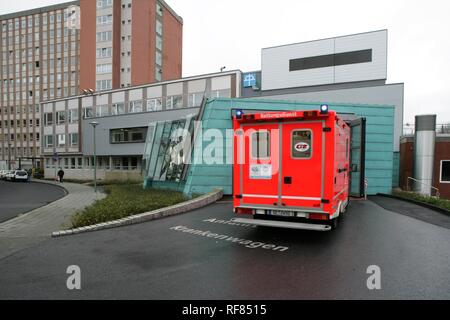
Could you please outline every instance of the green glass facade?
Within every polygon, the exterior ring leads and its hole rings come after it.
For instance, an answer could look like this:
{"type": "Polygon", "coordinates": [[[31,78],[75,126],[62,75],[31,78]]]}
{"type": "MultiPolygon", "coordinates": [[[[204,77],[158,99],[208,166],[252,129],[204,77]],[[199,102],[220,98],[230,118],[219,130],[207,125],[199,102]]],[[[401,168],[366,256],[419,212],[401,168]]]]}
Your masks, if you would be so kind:
{"type": "MultiPolygon", "coordinates": [[[[201,123],[203,132],[213,129],[220,132],[224,138],[221,152],[210,154],[208,147],[212,144],[212,139],[192,139],[195,143],[192,157],[193,163],[177,168],[181,173],[177,179],[166,179],[162,176],[156,178],[154,174],[146,172],[144,185],[162,188],[178,189],[188,195],[206,193],[216,188],[222,188],[225,194],[232,194],[232,167],[229,156],[232,152],[233,146],[233,136],[229,134],[232,127],[231,115],[233,109],[241,109],[245,112],[250,111],[307,110],[319,110],[321,103],[309,103],[285,101],[277,101],[253,99],[215,99],[207,102],[202,112],[201,123]],[[219,156],[223,160],[217,162],[219,156]],[[202,161],[197,161],[199,156],[202,161]]],[[[366,148],[365,175],[368,182],[368,194],[391,193],[392,187],[398,185],[398,154],[394,153],[394,116],[395,108],[391,106],[343,104],[329,104],[330,110],[366,118],[366,148]]],[[[150,170],[159,169],[150,158],[169,158],[167,145],[165,154],[158,144],[158,140],[170,145],[169,141],[164,142],[169,133],[164,131],[164,127],[174,128],[173,124],[161,123],[159,124],[152,124],[149,129],[149,137],[144,157],[150,170]],[[157,149],[161,151],[158,155],[153,150],[157,149]]],[[[186,125],[193,119],[184,119],[184,128],[189,129],[192,136],[194,131],[192,124],[186,125]]],[[[179,138],[174,135],[173,144],[179,138]]]]}

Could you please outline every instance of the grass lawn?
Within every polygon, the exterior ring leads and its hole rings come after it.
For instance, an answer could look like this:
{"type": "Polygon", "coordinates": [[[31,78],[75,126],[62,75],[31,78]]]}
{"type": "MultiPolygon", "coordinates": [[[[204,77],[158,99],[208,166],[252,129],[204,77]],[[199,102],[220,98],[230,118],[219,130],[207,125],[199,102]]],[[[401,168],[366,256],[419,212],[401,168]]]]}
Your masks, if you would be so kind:
{"type": "Polygon", "coordinates": [[[82,211],[75,214],[72,218],[72,227],[76,228],[123,218],[133,215],[147,212],[161,208],[170,206],[188,200],[183,193],[173,191],[152,189],[144,190],[141,184],[122,184],[120,185],[109,185],[104,187],[107,197],[86,208],[82,211]]]}
{"type": "Polygon", "coordinates": [[[417,193],[402,191],[395,191],[393,194],[396,196],[408,199],[416,200],[417,201],[426,203],[431,204],[440,208],[445,209],[450,211],[450,200],[442,199],[434,197],[425,196],[417,193]]]}

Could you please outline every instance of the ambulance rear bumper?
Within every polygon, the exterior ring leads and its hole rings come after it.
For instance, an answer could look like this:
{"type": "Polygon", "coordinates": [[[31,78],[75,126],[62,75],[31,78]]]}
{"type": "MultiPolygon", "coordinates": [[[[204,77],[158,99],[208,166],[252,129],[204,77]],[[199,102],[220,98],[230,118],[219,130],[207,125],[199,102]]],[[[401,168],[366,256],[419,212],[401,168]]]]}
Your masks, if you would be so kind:
{"type": "Polygon", "coordinates": [[[271,227],[284,228],[302,230],[317,231],[324,232],[331,231],[332,227],[328,225],[308,224],[306,223],[288,222],[279,221],[263,220],[247,219],[241,218],[233,218],[232,222],[243,224],[259,226],[271,227]]]}

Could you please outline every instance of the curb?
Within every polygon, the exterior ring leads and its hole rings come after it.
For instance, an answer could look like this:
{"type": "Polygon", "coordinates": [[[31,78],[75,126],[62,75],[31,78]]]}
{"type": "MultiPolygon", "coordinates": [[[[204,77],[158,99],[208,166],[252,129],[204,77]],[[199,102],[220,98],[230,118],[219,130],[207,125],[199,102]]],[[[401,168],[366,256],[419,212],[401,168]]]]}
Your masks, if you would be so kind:
{"type": "Polygon", "coordinates": [[[216,190],[210,193],[194,199],[172,206],[140,214],[127,217],[121,219],[89,226],[66,230],[56,231],[51,234],[51,238],[55,238],[72,235],[83,233],[103,230],[138,224],[154,220],[177,215],[181,214],[204,207],[217,201],[223,197],[223,190],[216,190]]]}
{"type": "Polygon", "coordinates": [[[52,185],[56,187],[58,187],[64,190],[65,194],[66,197],[69,193],[68,191],[64,186],[50,182],[44,181],[46,180],[37,179],[33,179],[29,182],[34,183],[38,183],[43,184],[52,185]]]}
{"type": "Polygon", "coordinates": [[[378,193],[377,196],[381,196],[394,199],[403,201],[418,205],[443,214],[450,216],[450,211],[430,204],[415,200],[401,197],[393,195],[378,193]]]}

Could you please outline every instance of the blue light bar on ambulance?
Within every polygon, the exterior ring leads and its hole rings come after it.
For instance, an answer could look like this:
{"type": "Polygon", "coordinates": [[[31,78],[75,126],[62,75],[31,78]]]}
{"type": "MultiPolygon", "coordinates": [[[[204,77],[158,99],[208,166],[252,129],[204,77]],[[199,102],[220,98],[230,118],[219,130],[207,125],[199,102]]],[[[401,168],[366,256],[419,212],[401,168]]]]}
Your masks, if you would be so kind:
{"type": "Polygon", "coordinates": [[[243,111],[241,110],[236,110],[236,119],[240,119],[238,120],[242,119],[243,113],[243,111]]]}

